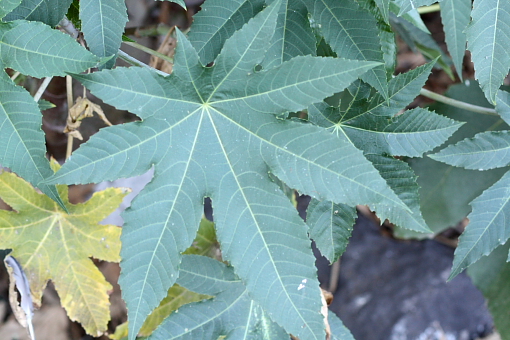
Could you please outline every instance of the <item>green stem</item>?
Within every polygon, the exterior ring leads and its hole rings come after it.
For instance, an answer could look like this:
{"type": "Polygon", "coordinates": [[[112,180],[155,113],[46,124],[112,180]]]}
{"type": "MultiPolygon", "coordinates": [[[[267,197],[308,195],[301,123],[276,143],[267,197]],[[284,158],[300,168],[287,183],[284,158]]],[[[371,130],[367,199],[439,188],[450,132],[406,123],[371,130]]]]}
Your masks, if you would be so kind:
{"type": "Polygon", "coordinates": [[[144,67],[150,69],[163,76],[167,76],[170,75],[166,73],[156,69],[146,64],[131,56],[125,52],[121,50],[119,50],[118,55],[118,57],[130,64],[135,66],[144,67]]]}
{"type": "Polygon", "coordinates": [[[173,64],[173,58],[171,58],[161,53],[142,45],[135,42],[124,41],[123,43],[125,44],[133,47],[160,58],[172,64],[173,64]]]}
{"type": "Polygon", "coordinates": [[[429,13],[436,12],[440,11],[440,5],[439,3],[428,6],[420,7],[417,10],[419,14],[424,14],[429,13]]]}
{"type": "Polygon", "coordinates": [[[470,111],[483,114],[494,115],[498,116],[498,115],[495,109],[488,108],[467,103],[450,98],[422,88],[420,91],[420,94],[426,97],[445,104],[470,111]]]}

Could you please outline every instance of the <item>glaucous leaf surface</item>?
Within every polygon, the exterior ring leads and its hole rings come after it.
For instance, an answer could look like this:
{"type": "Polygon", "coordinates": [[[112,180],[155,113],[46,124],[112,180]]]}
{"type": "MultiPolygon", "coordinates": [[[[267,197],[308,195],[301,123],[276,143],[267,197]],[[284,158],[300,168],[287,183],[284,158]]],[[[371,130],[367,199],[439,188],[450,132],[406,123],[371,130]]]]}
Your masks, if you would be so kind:
{"type": "Polygon", "coordinates": [[[470,22],[471,4],[471,0],[442,0],[441,3],[441,11],[440,11],[445,34],[445,39],[459,78],[462,80],[463,59],[465,54],[466,46],[466,37],[465,30],[470,22]]]}
{"type": "Polygon", "coordinates": [[[67,186],[57,186],[69,214],[65,212],[51,199],[35,191],[31,185],[12,173],[3,172],[0,176],[0,197],[16,211],[0,210],[0,249],[12,249],[12,254],[19,262],[29,278],[32,295],[36,304],[40,304],[42,294],[48,280],[52,280],[59,295],[62,305],[71,319],[80,322],[89,334],[98,336],[105,332],[110,318],[108,291],[113,289],[89,257],[93,257],[100,260],[116,262],[120,260],[120,228],[112,225],[99,225],[99,222],[115,210],[120,204],[126,194],[123,189],[112,188],[94,194],[90,200],[85,203],[76,205],[70,204],[67,199],[67,186]]]}
{"type": "MultiPolygon", "coordinates": [[[[263,309],[255,301],[251,299],[245,285],[235,274],[232,267],[207,257],[192,255],[183,256],[178,284],[194,292],[216,296],[212,299],[184,306],[169,316],[153,334],[149,339],[154,340],[186,339],[195,340],[203,340],[216,339],[220,336],[225,336],[225,339],[239,340],[250,339],[254,340],[261,339],[284,339],[289,337],[285,331],[271,320],[263,309]]],[[[306,281],[301,290],[305,290],[309,288],[306,281]]]]}
{"type": "Polygon", "coordinates": [[[189,35],[189,39],[199,56],[200,60],[203,65],[213,62],[221,50],[226,40],[231,36],[252,18],[256,14],[261,11],[265,4],[264,0],[208,0],[202,5],[202,9],[197,14],[193,16],[193,23],[189,35]]]}
{"type": "Polygon", "coordinates": [[[51,76],[65,76],[67,72],[72,73],[78,73],[97,65],[100,60],[95,56],[80,45],[68,35],[62,32],[53,29],[43,23],[20,20],[16,20],[8,23],[0,23],[0,66],[3,68],[11,68],[24,74],[39,78],[51,76]]]}
{"type": "MultiPolygon", "coordinates": [[[[455,167],[434,161],[428,157],[407,160],[418,176],[418,182],[420,189],[421,210],[428,226],[435,232],[439,232],[448,227],[455,225],[470,213],[471,209],[468,203],[481,194],[483,190],[492,185],[507,171],[503,168],[481,172],[455,167]]],[[[480,132],[495,128],[505,130],[510,128],[496,116],[475,114],[464,110],[443,104],[438,103],[430,106],[430,109],[452,119],[466,123],[450,138],[445,146],[456,143],[466,138],[471,138],[480,132]]],[[[472,81],[468,83],[451,86],[446,95],[449,97],[479,106],[490,107],[483,93],[476,82],[472,81]]]]}
{"type": "Polygon", "coordinates": [[[398,15],[400,16],[410,11],[419,8],[417,7],[427,6],[437,1],[435,0],[395,0],[395,3],[400,7],[400,11],[398,15]]]}
{"type": "Polygon", "coordinates": [[[496,98],[498,90],[502,84],[504,79],[508,74],[510,67],[510,50],[507,45],[510,40],[510,1],[490,0],[475,0],[473,4],[473,8],[471,13],[472,21],[466,31],[468,43],[468,48],[471,52],[471,56],[475,69],[475,75],[486,97],[490,103],[496,104],[496,98]]]}
{"type": "Polygon", "coordinates": [[[354,338],[350,331],[346,328],[338,317],[333,312],[329,311],[328,316],[328,321],[330,326],[331,332],[331,340],[354,340],[354,338]]]}
{"type": "Polygon", "coordinates": [[[335,262],[342,255],[346,248],[357,216],[356,208],[341,204],[336,204],[330,201],[319,201],[313,198],[309,204],[307,210],[307,223],[310,227],[310,236],[315,242],[322,255],[326,257],[331,263],[335,262]]]}
{"type": "Polygon", "coordinates": [[[451,145],[437,153],[428,156],[434,159],[452,165],[468,169],[479,170],[487,170],[510,165],[510,131],[489,131],[487,132],[478,134],[473,138],[464,140],[454,145],[451,145]]]}
{"type": "Polygon", "coordinates": [[[21,0],[4,0],[0,2],[0,19],[2,19],[9,13],[17,7],[21,2],[21,0]]]}
{"type": "MultiPolygon", "coordinates": [[[[338,57],[350,59],[384,62],[380,39],[374,32],[378,31],[376,20],[370,12],[359,7],[355,1],[351,0],[340,1],[332,0],[321,0],[313,1],[307,0],[307,4],[312,17],[320,27],[320,31],[326,41],[331,47],[338,57]]],[[[388,95],[388,91],[385,68],[383,64],[375,67],[362,76],[361,78],[375,88],[386,98],[388,95]]]]}
{"type": "Polygon", "coordinates": [[[53,174],[46,156],[46,152],[44,134],[41,128],[41,121],[42,117],[37,104],[26,90],[14,84],[4,71],[1,71],[0,82],[0,164],[9,168],[28,181],[62,206],[64,205],[57,191],[55,185],[41,184],[43,180],[53,174]]]}
{"type": "Polygon", "coordinates": [[[160,1],[167,1],[175,3],[181,6],[182,8],[187,9],[186,5],[184,0],[157,0],[160,1]]]}
{"type": "Polygon", "coordinates": [[[22,0],[19,6],[18,6],[4,18],[4,21],[10,21],[22,19],[29,21],[38,21],[53,27],[57,25],[66,14],[68,9],[72,2],[72,0],[22,0]]]}
{"type": "Polygon", "coordinates": [[[467,272],[479,290],[480,289],[487,301],[488,307],[499,334],[504,339],[510,336],[510,326],[508,322],[508,305],[510,302],[510,287],[508,283],[510,279],[510,263],[506,262],[509,251],[509,241],[504,245],[500,246],[493,251],[490,255],[483,257],[477,262],[468,268],[467,272]]]}
{"type": "Polygon", "coordinates": [[[298,111],[343,89],[378,63],[306,56],[294,58],[275,68],[258,72],[254,69],[264,58],[275,28],[281,2],[276,1],[228,39],[213,67],[203,67],[196,52],[186,38],[179,31],[173,74],[163,77],[146,69],[130,68],[74,76],[94,93],[116,107],[129,110],[139,115],[142,121],[103,129],[73,155],[51,182],[82,183],[131,176],[142,173],[154,165],[155,175],[124,216],[121,283],[129,312],[130,337],[136,334],[146,316],[156,307],[177,278],[182,251],[192,243],[201,216],[204,195],[213,199],[217,235],[224,258],[232,263],[253,298],[264,308],[274,321],[303,340],[323,338],[324,329],[320,311],[319,291],[306,226],[297,215],[293,206],[268,176],[269,171],[291,187],[320,199],[352,205],[367,204],[375,208],[395,206],[407,209],[360,151],[336,138],[322,128],[282,118],[289,112],[298,111]],[[297,290],[303,280],[308,280],[310,290],[297,290]]]}
{"type": "Polygon", "coordinates": [[[487,255],[498,246],[505,243],[510,236],[510,171],[508,171],[500,180],[486,190],[479,196],[471,202],[472,212],[468,215],[469,223],[465,230],[459,238],[459,244],[455,251],[454,260],[450,278],[453,278],[466,268],[480,259],[482,256],[487,255]]]}
{"type": "MultiPolygon", "coordinates": [[[[81,29],[83,33],[90,51],[99,57],[105,57],[116,56],[121,43],[125,25],[128,20],[126,6],[124,1],[114,0],[82,0],[80,3],[80,10],[79,15],[81,22],[81,29]]],[[[116,58],[113,57],[100,67],[112,68],[115,64],[116,58]]]]}

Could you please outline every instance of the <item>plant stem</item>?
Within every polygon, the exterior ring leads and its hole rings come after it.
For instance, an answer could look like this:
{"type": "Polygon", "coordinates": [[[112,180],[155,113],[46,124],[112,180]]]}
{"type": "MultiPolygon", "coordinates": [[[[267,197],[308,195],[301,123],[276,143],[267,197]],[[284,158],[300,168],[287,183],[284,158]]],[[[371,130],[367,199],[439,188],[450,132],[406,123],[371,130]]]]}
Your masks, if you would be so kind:
{"type": "Polygon", "coordinates": [[[21,72],[17,71],[11,76],[11,80],[13,81],[17,80],[15,79],[21,74],[19,73],[21,72]]]}
{"type": "Polygon", "coordinates": [[[37,103],[48,86],[52,79],[52,77],[46,77],[35,94],[34,97],[34,99],[37,103]]]}
{"type": "MultiPolygon", "coordinates": [[[[70,115],[70,111],[73,105],[73,93],[72,82],[72,78],[69,74],[66,77],[66,88],[67,96],[68,112],[68,116],[70,115]]],[[[73,147],[73,144],[74,138],[69,132],[68,134],[67,147],[66,151],[66,155],[65,159],[67,160],[71,155],[73,147]]]]}
{"type": "Polygon", "coordinates": [[[435,12],[440,11],[440,4],[433,4],[433,5],[421,7],[417,9],[417,10],[419,14],[423,14],[435,12]]]}
{"type": "Polygon", "coordinates": [[[167,76],[170,75],[166,73],[156,69],[146,64],[131,56],[125,52],[121,50],[119,50],[118,55],[121,59],[132,65],[137,66],[148,68],[163,76],[167,76]]]}
{"type": "Polygon", "coordinates": [[[426,97],[445,104],[470,111],[483,114],[494,115],[498,116],[498,115],[495,109],[488,108],[467,103],[450,98],[422,88],[420,91],[420,94],[426,97]]]}
{"type": "Polygon", "coordinates": [[[142,45],[135,42],[124,41],[123,43],[125,44],[133,47],[160,58],[168,62],[173,64],[173,58],[169,57],[168,56],[154,50],[142,45]]]}

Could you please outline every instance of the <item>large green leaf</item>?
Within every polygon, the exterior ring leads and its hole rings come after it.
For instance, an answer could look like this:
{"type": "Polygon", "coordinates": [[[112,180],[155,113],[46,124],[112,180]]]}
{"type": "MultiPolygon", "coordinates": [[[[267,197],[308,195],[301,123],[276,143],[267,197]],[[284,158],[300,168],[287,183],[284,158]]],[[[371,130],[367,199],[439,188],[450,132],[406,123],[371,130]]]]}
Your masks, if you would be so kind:
{"type": "MultiPolygon", "coordinates": [[[[380,39],[374,32],[378,31],[376,20],[370,12],[359,7],[355,1],[351,0],[338,1],[334,0],[318,0],[309,2],[310,10],[314,19],[320,26],[320,30],[326,41],[331,47],[338,57],[351,59],[384,62],[380,39]]],[[[373,68],[361,77],[365,81],[374,87],[386,98],[388,95],[388,88],[385,69],[383,65],[373,68]]]]}
{"type": "Polygon", "coordinates": [[[510,50],[508,47],[508,41],[510,41],[510,1],[492,0],[474,0],[473,9],[471,13],[472,21],[466,32],[468,41],[468,48],[471,52],[471,57],[475,67],[476,77],[487,98],[491,103],[496,104],[497,91],[502,84],[510,69],[510,50]]]}
{"type": "Polygon", "coordinates": [[[432,159],[456,166],[463,167],[467,169],[487,170],[510,165],[510,131],[499,131],[493,132],[489,131],[484,133],[477,134],[473,139],[466,139],[454,145],[451,145],[435,154],[429,155],[432,159]]]}
{"type": "Polygon", "coordinates": [[[8,67],[27,75],[40,78],[51,76],[64,76],[67,72],[78,73],[92,67],[96,66],[99,62],[98,58],[81,46],[68,35],[57,30],[53,30],[48,26],[42,23],[18,20],[12,22],[4,23],[0,23],[0,63],[3,68],[8,67]]]}
{"type": "Polygon", "coordinates": [[[437,1],[438,0],[394,0],[395,2],[400,8],[399,16],[404,14],[414,9],[417,9],[418,7],[427,6],[437,1]]]}
{"type": "Polygon", "coordinates": [[[310,227],[310,236],[315,242],[322,255],[326,257],[331,263],[335,262],[343,253],[347,246],[357,214],[356,209],[343,204],[336,204],[330,201],[319,201],[313,198],[309,204],[307,211],[307,223],[310,227]]]}
{"type": "Polygon", "coordinates": [[[13,83],[2,70],[3,75],[0,79],[0,164],[9,168],[28,181],[62,206],[64,205],[54,185],[40,184],[41,181],[53,174],[46,156],[44,133],[41,128],[41,122],[42,116],[36,103],[27,91],[13,83]]]}
{"type": "Polygon", "coordinates": [[[369,115],[364,115],[343,125],[342,128],[349,138],[358,148],[370,153],[388,154],[394,156],[398,156],[421,157],[424,152],[431,150],[445,142],[463,123],[455,121],[422,108],[418,108],[408,111],[391,119],[384,117],[369,115]]]}
{"type": "MultiPolygon", "coordinates": [[[[79,15],[82,23],[81,27],[88,46],[91,52],[100,57],[108,57],[116,55],[121,44],[124,27],[128,19],[126,8],[124,1],[114,0],[80,0],[80,11],[79,15]]],[[[116,58],[111,58],[103,67],[110,68],[114,66],[116,58]]]]}
{"type": "Polygon", "coordinates": [[[198,55],[186,38],[179,32],[172,75],[163,77],[146,69],[133,68],[99,72],[91,75],[76,75],[92,92],[116,107],[130,110],[139,115],[142,121],[103,129],[82,146],[55,176],[52,182],[83,183],[136,175],[154,166],[154,178],[134,201],[124,217],[121,284],[129,311],[130,336],[136,333],[147,314],[156,306],[176,279],[182,251],[193,241],[201,214],[204,195],[212,197],[218,238],[224,258],[232,263],[253,298],[265,309],[272,319],[303,340],[323,338],[323,321],[320,315],[320,293],[317,287],[312,255],[306,227],[287,198],[269,178],[269,171],[291,187],[320,199],[353,205],[368,204],[376,209],[382,205],[406,208],[360,151],[336,138],[322,128],[280,118],[290,111],[298,111],[341,90],[377,63],[305,56],[292,59],[275,68],[258,72],[254,69],[264,58],[275,28],[281,1],[275,1],[228,40],[212,68],[200,65],[198,55]],[[311,283],[310,289],[298,290],[304,279],[311,283]]]}
{"type": "Polygon", "coordinates": [[[494,321],[495,326],[502,339],[506,339],[510,337],[510,325],[508,322],[508,312],[510,304],[510,287],[508,283],[510,279],[510,263],[507,263],[507,258],[509,251],[509,241],[506,244],[497,248],[486,257],[481,258],[478,262],[469,267],[467,271],[473,282],[481,291],[488,302],[488,307],[494,321]]]}
{"type": "Polygon", "coordinates": [[[213,61],[221,50],[224,43],[234,32],[238,30],[251,18],[263,8],[264,4],[264,0],[207,0],[202,6],[202,10],[196,14],[189,34],[189,40],[198,53],[201,62],[205,65],[213,61]]]}
{"type": "Polygon", "coordinates": [[[450,279],[456,276],[464,269],[479,260],[483,255],[487,255],[498,246],[505,243],[510,236],[510,170],[501,179],[470,203],[473,209],[468,217],[469,223],[459,240],[459,244],[456,249],[450,279]]]}
{"type": "MultiPolygon", "coordinates": [[[[409,163],[418,176],[418,182],[420,186],[421,210],[428,226],[435,232],[439,232],[448,227],[453,226],[469,214],[471,209],[468,203],[481,194],[483,190],[492,185],[505,173],[507,169],[497,169],[480,172],[456,167],[437,162],[427,157],[419,159],[410,159],[409,163]]],[[[435,104],[429,108],[454,120],[467,122],[449,139],[448,144],[453,144],[466,138],[471,138],[481,131],[509,128],[497,116],[483,115],[476,115],[470,112],[444,104],[435,104]]],[[[481,106],[490,107],[483,93],[476,82],[471,81],[467,84],[453,85],[447,92],[447,96],[465,102],[481,106]]]]}
{"type": "Polygon", "coordinates": [[[499,90],[496,99],[496,110],[498,113],[506,123],[510,125],[510,93],[505,91],[499,90]]]}
{"type": "Polygon", "coordinates": [[[471,0],[442,0],[441,3],[441,11],[440,11],[445,33],[445,39],[459,78],[462,79],[463,60],[466,47],[466,37],[465,30],[468,25],[470,20],[471,4],[471,0]]]}
{"type": "MultiPolygon", "coordinates": [[[[215,295],[214,299],[190,304],[180,308],[178,312],[170,315],[148,339],[155,340],[185,339],[196,340],[205,340],[216,339],[220,336],[226,336],[226,339],[241,340],[254,339],[285,339],[289,337],[285,331],[271,320],[267,314],[255,301],[250,298],[248,291],[242,281],[235,275],[232,267],[228,267],[222,263],[203,256],[185,255],[182,260],[181,269],[178,284],[192,291],[202,294],[215,295]]],[[[311,288],[306,281],[302,290],[311,288]]]]}
{"type": "Polygon", "coordinates": [[[4,21],[11,21],[21,19],[32,21],[39,21],[53,27],[57,25],[66,14],[69,7],[73,0],[22,0],[19,6],[6,16],[4,21]]]}
{"type": "Polygon", "coordinates": [[[302,0],[284,0],[280,9],[275,30],[271,44],[261,65],[264,68],[269,68],[280,65],[282,63],[289,60],[294,57],[302,55],[316,55],[316,47],[315,36],[311,29],[306,6],[302,0]]]}
{"type": "Polygon", "coordinates": [[[21,0],[4,0],[0,2],[0,19],[3,19],[5,16],[6,15],[16,8],[21,2],[21,0]]]}

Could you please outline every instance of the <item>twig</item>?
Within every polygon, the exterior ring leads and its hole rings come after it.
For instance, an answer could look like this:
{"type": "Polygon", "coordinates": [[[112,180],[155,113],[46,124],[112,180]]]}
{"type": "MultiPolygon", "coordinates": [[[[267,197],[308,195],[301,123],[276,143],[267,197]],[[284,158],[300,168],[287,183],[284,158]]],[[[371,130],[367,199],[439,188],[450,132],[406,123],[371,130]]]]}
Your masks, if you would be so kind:
{"type": "Polygon", "coordinates": [[[440,11],[440,5],[439,3],[428,6],[420,7],[417,10],[419,14],[424,14],[429,13],[436,12],[440,11]]]}
{"type": "Polygon", "coordinates": [[[488,108],[467,103],[450,98],[422,88],[420,91],[420,94],[426,97],[445,104],[470,111],[478,113],[490,115],[494,115],[498,116],[498,115],[495,109],[488,108]]]}
{"type": "Polygon", "coordinates": [[[20,74],[20,73],[21,72],[17,71],[10,77],[13,82],[20,74]]]}
{"type": "Polygon", "coordinates": [[[120,58],[125,61],[132,65],[137,66],[144,67],[150,69],[163,76],[167,76],[170,75],[166,73],[156,69],[146,64],[131,56],[125,52],[121,50],[119,50],[118,54],[119,58],[120,58]]]}
{"type": "Polygon", "coordinates": [[[52,79],[52,77],[46,77],[35,94],[34,97],[34,99],[37,103],[48,86],[52,79]]]}
{"type": "MultiPolygon", "coordinates": [[[[72,78],[69,74],[66,77],[66,88],[67,96],[68,112],[68,116],[70,113],[70,111],[73,106],[73,93],[72,82],[72,78]]],[[[72,152],[73,146],[74,137],[70,134],[68,134],[67,146],[66,153],[66,160],[70,157],[72,152]]]]}

